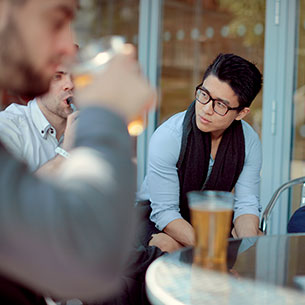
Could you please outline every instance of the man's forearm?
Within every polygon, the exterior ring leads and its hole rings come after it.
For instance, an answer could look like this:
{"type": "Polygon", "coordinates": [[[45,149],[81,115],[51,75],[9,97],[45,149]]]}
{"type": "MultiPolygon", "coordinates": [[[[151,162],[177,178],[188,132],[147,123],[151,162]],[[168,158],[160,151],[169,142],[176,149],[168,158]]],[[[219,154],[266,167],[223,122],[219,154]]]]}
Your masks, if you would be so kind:
{"type": "Polygon", "coordinates": [[[132,242],[134,227],[134,213],[133,206],[136,184],[134,167],[131,161],[131,145],[125,124],[112,113],[98,109],[87,109],[79,119],[79,131],[77,132],[75,154],[66,162],[60,179],[54,185],[41,181],[29,174],[24,165],[16,161],[2,149],[0,153],[0,197],[1,203],[0,226],[0,272],[5,273],[39,291],[52,294],[60,298],[78,297],[82,299],[105,296],[111,293],[118,283],[129,246],[132,242]]]}
{"type": "Polygon", "coordinates": [[[44,164],[33,173],[39,177],[50,178],[51,178],[55,175],[59,168],[62,163],[65,159],[64,157],[60,155],[56,155],[55,157],[44,164]]]}
{"type": "Polygon", "coordinates": [[[181,244],[185,246],[193,246],[195,242],[195,236],[193,228],[190,223],[183,219],[176,219],[168,224],[164,229],[163,231],[181,244]]]}
{"type": "Polygon", "coordinates": [[[259,234],[259,219],[260,218],[255,215],[251,214],[247,214],[239,216],[235,219],[234,223],[233,236],[236,238],[241,238],[246,237],[255,236],[259,234]]]}

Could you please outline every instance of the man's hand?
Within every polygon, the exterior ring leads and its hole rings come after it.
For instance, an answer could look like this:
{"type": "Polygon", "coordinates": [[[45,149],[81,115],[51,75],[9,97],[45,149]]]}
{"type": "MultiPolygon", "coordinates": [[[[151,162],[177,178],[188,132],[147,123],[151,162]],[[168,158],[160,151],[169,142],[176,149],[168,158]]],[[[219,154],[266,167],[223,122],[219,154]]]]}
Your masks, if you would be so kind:
{"type": "Polygon", "coordinates": [[[184,246],[194,246],[195,242],[195,233],[193,228],[191,224],[185,220],[183,219],[175,219],[166,226],[163,230],[164,232],[170,236],[175,240],[184,246]]]}
{"type": "Polygon", "coordinates": [[[180,249],[181,248],[185,247],[184,246],[165,233],[157,233],[159,234],[154,234],[153,233],[152,238],[149,243],[149,246],[153,246],[157,247],[162,250],[161,251],[170,253],[180,249]]]}
{"type": "Polygon", "coordinates": [[[81,108],[88,106],[99,106],[107,108],[122,116],[125,121],[129,122],[138,115],[149,109],[153,105],[156,98],[155,90],[152,89],[147,81],[140,72],[140,68],[135,58],[135,50],[133,46],[129,45],[125,45],[122,53],[117,55],[111,60],[103,71],[93,74],[92,83],[81,89],[76,89],[75,93],[77,106],[81,108]]]}
{"type": "Polygon", "coordinates": [[[67,151],[68,151],[73,147],[75,135],[76,123],[77,118],[79,114],[79,111],[76,111],[74,112],[68,116],[65,130],[64,135],[64,140],[62,144],[62,148],[67,151]]]}
{"type": "Polygon", "coordinates": [[[177,250],[186,246],[194,246],[195,242],[195,235],[194,230],[190,223],[189,223],[183,219],[176,219],[172,221],[164,228],[162,233],[152,235],[152,238],[149,243],[150,246],[155,246],[159,248],[164,252],[172,252],[177,250]]]}
{"type": "Polygon", "coordinates": [[[60,155],[56,155],[55,157],[44,164],[34,172],[35,175],[41,178],[49,179],[53,179],[57,173],[58,171],[58,170],[62,164],[63,161],[64,163],[66,159],[60,155]]]}
{"type": "Polygon", "coordinates": [[[259,229],[259,219],[260,218],[255,215],[251,214],[247,214],[239,216],[235,219],[234,223],[234,227],[232,231],[232,236],[235,238],[240,238],[261,235],[259,229]]]}

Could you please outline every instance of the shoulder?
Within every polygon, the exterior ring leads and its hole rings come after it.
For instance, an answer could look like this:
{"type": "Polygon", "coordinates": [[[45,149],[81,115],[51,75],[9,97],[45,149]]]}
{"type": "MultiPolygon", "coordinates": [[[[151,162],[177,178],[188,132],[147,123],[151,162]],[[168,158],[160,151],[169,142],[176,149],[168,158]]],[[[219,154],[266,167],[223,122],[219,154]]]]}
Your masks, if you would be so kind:
{"type": "Polygon", "coordinates": [[[11,104],[4,110],[0,112],[0,115],[2,119],[6,119],[4,118],[11,119],[18,119],[26,117],[29,114],[30,110],[30,104],[26,105],[15,104],[11,104]]]}
{"type": "Polygon", "coordinates": [[[23,105],[12,103],[6,109],[0,112],[6,115],[14,115],[19,116],[17,115],[22,115],[28,111],[29,106],[23,105]]]}
{"type": "Polygon", "coordinates": [[[260,140],[259,136],[252,126],[248,123],[247,122],[242,120],[242,126],[244,134],[245,140],[245,142],[249,144],[249,143],[256,142],[260,142],[260,140]]]}
{"type": "Polygon", "coordinates": [[[150,140],[149,151],[149,156],[157,158],[163,158],[166,156],[167,159],[176,160],[179,154],[181,145],[182,129],[182,125],[185,114],[185,112],[175,114],[158,127],[152,136],[150,140]]]}
{"type": "Polygon", "coordinates": [[[11,104],[4,110],[0,112],[0,125],[18,125],[20,128],[20,124],[21,124],[25,121],[26,121],[28,111],[28,107],[23,105],[15,104],[11,104]]]}
{"type": "Polygon", "coordinates": [[[257,158],[261,153],[261,142],[259,136],[252,126],[248,123],[244,121],[241,121],[244,134],[245,142],[245,148],[246,156],[253,155],[257,155],[257,158]]]}
{"type": "Polygon", "coordinates": [[[184,112],[180,112],[172,116],[164,122],[158,127],[154,133],[154,134],[159,135],[159,134],[170,135],[177,137],[178,136],[181,140],[182,132],[182,126],[186,111],[182,111],[184,112]]]}

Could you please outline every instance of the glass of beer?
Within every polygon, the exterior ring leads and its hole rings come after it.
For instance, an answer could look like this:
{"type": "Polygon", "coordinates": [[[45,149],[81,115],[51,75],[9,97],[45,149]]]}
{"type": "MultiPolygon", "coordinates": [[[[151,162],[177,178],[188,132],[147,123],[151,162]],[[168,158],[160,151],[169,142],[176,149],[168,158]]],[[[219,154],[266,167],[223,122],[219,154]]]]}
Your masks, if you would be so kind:
{"type": "MultiPolygon", "coordinates": [[[[121,52],[125,43],[125,39],[121,36],[117,36],[106,36],[92,41],[88,44],[79,50],[75,61],[72,66],[72,71],[74,84],[75,88],[82,88],[90,84],[93,78],[95,73],[100,73],[106,68],[108,64],[114,56],[121,52]]],[[[137,136],[141,134],[144,130],[146,125],[146,115],[143,114],[138,116],[128,124],[128,128],[129,134],[133,136],[137,136]]]]}
{"type": "Polygon", "coordinates": [[[187,194],[191,216],[191,222],[195,232],[195,243],[193,263],[198,266],[205,268],[223,272],[227,271],[226,259],[227,253],[228,239],[231,227],[233,207],[234,198],[233,193],[216,191],[194,191],[187,194]]]}

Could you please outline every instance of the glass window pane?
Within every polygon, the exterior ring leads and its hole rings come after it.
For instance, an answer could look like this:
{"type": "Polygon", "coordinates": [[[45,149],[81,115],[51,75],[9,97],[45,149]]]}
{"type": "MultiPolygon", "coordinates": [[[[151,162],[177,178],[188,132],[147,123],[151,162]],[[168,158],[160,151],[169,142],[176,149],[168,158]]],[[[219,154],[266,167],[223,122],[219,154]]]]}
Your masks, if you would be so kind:
{"type": "MultiPolygon", "coordinates": [[[[298,43],[296,51],[296,64],[295,77],[296,83],[293,102],[294,104],[294,131],[293,136],[294,136],[292,157],[291,166],[291,178],[294,179],[305,175],[305,0],[299,0],[299,17],[297,29],[298,33],[298,43]]],[[[293,197],[292,212],[299,207],[301,198],[301,185],[293,191],[293,197]]]]}
{"type": "MultiPolygon", "coordinates": [[[[201,81],[204,72],[207,67],[219,53],[235,53],[257,64],[259,70],[263,73],[265,13],[265,0],[258,0],[254,1],[242,0],[237,1],[231,0],[164,0],[163,15],[163,31],[161,31],[162,48],[161,77],[160,81],[161,95],[159,118],[159,124],[175,113],[186,109],[194,98],[194,89],[201,81]]],[[[251,106],[251,113],[246,119],[256,130],[260,135],[262,122],[262,91],[251,106]]]]}
{"type": "MultiPolygon", "coordinates": [[[[115,0],[117,1],[109,0],[80,0],[80,9],[74,25],[76,33],[76,41],[81,47],[87,44],[90,40],[111,35],[119,35],[125,38],[126,42],[134,44],[136,47],[138,44],[139,10],[140,0],[115,0]]],[[[133,137],[133,153],[135,159],[137,147],[137,139],[133,137]]]]}
{"type": "Polygon", "coordinates": [[[77,34],[77,40],[81,45],[87,43],[90,39],[110,35],[121,35],[125,37],[126,41],[135,44],[138,42],[138,30],[139,0],[119,0],[115,1],[111,0],[82,0],[80,3],[80,9],[75,23],[75,27],[77,34]]]}

